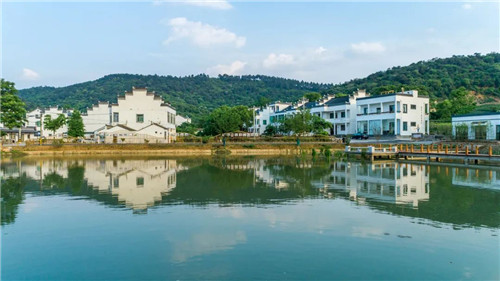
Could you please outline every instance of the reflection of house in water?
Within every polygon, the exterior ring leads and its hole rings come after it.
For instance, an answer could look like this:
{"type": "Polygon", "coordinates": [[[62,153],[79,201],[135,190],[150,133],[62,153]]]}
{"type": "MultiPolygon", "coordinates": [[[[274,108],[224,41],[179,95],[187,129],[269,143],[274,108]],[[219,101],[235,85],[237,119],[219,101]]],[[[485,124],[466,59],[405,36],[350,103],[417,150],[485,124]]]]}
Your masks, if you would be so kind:
{"type": "Polygon", "coordinates": [[[279,170],[283,170],[284,166],[282,165],[271,165],[267,164],[265,160],[261,159],[247,162],[243,164],[235,164],[229,163],[222,166],[226,169],[233,170],[253,170],[255,178],[254,181],[263,183],[268,186],[273,187],[277,189],[285,189],[289,188],[289,182],[284,179],[280,174],[279,170]]]}
{"type": "Polygon", "coordinates": [[[7,163],[2,163],[2,168],[0,172],[0,175],[2,178],[7,177],[20,177],[22,174],[29,178],[42,181],[44,179],[48,176],[57,176],[61,178],[67,178],[68,174],[68,168],[74,165],[78,165],[79,161],[65,161],[54,159],[49,160],[43,160],[31,162],[22,162],[22,161],[7,163]]]}
{"type": "Polygon", "coordinates": [[[457,185],[470,187],[481,188],[495,189],[500,190],[500,177],[498,171],[487,169],[486,170],[480,169],[458,168],[450,168],[452,171],[452,184],[457,185]]]}
{"type": "Polygon", "coordinates": [[[109,193],[118,198],[119,201],[134,209],[146,209],[152,206],[157,202],[161,201],[162,197],[167,194],[176,187],[176,172],[177,166],[175,160],[150,160],[146,161],[142,160],[94,160],[86,162],[85,177],[89,185],[103,193],[109,193]]]}
{"type": "Polygon", "coordinates": [[[429,200],[429,179],[427,167],[423,165],[402,164],[393,162],[368,164],[356,163],[336,162],[333,167],[330,175],[314,182],[313,185],[326,190],[331,189],[344,190],[349,192],[351,198],[357,200],[361,198],[373,199],[378,201],[391,202],[398,204],[411,204],[417,208],[419,200],[429,200]]]}

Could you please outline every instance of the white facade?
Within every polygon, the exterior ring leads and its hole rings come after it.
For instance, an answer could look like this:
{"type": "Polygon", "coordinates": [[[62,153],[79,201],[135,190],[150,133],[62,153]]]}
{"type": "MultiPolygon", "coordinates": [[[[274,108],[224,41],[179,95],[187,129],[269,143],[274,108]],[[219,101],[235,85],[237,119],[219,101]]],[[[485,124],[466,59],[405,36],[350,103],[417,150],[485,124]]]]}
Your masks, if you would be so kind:
{"type": "Polygon", "coordinates": [[[182,116],[180,115],[176,115],[175,118],[175,125],[178,126],[179,126],[184,123],[191,123],[191,118],[182,116]]]}
{"type": "Polygon", "coordinates": [[[86,136],[94,136],[99,142],[112,143],[143,143],[147,142],[160,143],[170,143],[176,139],[176,110],[170,105],[165,103],[161,97],[152,92],[148,92],[146,88],[133,88],[131,92],[126,92],[124,96],[118,96],[118,102],[115,104],[110,104],[106,102],[101,102],[86,111],[88,112],[82,115],[86,136]]]}
{"type": "Polygon", "coordinates": [[[172,129],[175,134],[175,120],[176,112],[174,108],[164,102],[161,97],[152,92],[148,92],[146,88],[133,88],[132,92],[126,92],[124,96],[119,96],[117,104],[111,104],[112,121],[111,125],[123,124],[133,129],[138,130],[152,123],[155,123],[171,129],[172,129]]]}
{"type": "Polygon", "coordinates": [[[413,90],[398,93],[361,98],[357,99],[357,113],[356,122],[357,130],[355,131],[371,135],[387,135],[410,136],[414,133],[418,133],[429,134],[429,99],[426,97],[419,97],[417,91],[413,90]]]}
{"type": "Polygon", "coordinates": [[[254,112],[254,125],[248,129],[250,132],[255,133],[262,135],[265,131],[268,125],[272,122],[271,118],[275,113],[283,110],[291,105],[291,103],[287,103],[278,101],[263,108],[253,108],[254,112]]]}
{"type": "Polygon", "coordinates": [[[82,114],[82,118],[84,126],[85,134],[87,136],[93,136],[95,132],[101,129],[106,125],[111,123],[111,110],[110,106],[108,102],[99,102],[98,104],[93,106],[92,108],[88,108],[86,113],[82,114]]]}
{"type": "Polygon", "coordinates": [[[492,140],[500,140],[500,113],[495,113],[491,113],[477,114],[472,114],[456,116],[452,116],[452,133],[454,137],[457,137],[457,126],[461,126],[463,125],[467,126],[467,134],[466,139],[473,140],[481,139],[492,140]],[[484,136],[484,130],[486,134],[484,136]]]}

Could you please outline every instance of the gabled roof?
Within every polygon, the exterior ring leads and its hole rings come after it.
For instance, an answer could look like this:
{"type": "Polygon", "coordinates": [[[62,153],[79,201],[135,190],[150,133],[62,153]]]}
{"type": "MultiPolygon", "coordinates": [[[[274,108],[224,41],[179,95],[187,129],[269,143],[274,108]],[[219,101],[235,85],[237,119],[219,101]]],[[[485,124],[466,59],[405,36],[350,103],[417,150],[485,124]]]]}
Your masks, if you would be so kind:
{"type": "Polygon", "coordinates": [[[170,129],[168,128],[163,126],[157,123],[154,122],[152,123],[151,124],[144,127],[136,131],[140,131],[147,128],[151,126],[156,126],[166,130],[170,129]]]}

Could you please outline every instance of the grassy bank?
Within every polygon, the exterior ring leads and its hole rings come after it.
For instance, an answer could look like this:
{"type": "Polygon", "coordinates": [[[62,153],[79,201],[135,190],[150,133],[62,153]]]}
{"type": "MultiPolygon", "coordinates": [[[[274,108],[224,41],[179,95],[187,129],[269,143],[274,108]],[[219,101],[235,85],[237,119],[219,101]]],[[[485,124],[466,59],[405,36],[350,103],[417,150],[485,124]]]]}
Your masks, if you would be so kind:
{"type": "Polygon", "coordinates": [[[225,148],[220,144],[195,144],[179,143],[177,144],[73,144],[51,145],[29,145],[25,147],[17,147],[16,151],[28,155],[129,155],[213,155],[220,154],[243,155],[289,155],[306,153],[311,154],[313,149],[320,150],[330,149],[331,151],[344,150],[344,144],[318,143],[308,143],[302,144],[298,147],[292,143],[249,143],[227,144],[225,148]]]}

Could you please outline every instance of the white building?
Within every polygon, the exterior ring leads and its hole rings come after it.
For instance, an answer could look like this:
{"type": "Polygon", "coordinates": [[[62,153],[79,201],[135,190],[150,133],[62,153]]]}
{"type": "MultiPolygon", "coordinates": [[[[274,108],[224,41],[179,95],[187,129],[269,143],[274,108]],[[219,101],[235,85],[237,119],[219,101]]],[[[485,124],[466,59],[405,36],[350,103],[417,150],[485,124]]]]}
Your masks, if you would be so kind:
{"type": "Polygon", "coordinates": [[[91,108],[87,108],[87,112],[82,115],[82,120],[84,124],[85,136],[88,137],[94,137],[94,133],[99,130],[103,129],[105,125],[111,124],[111,108],[108,102],[100,102],[91,108]]]}
{"type": "Polygon", "coordinates": [[[54,132],[45,128],[44,123],[46,116],[51,116],[52,120],[58,118],[61,114],[65,116],[65,118],[69,118],[71,115],[73,110],[60,108],[59,106],[52,106],[52,107],[41,109],[38,108],[32,111],[27,113],[27,126],[35,127],[38,132],[40,132],[40,136],[47,138],[61,138],[66,136],[67,132],[67,124],[65,124],[60,128],[54,132]]]}
{"type": "Polygon", "coordinates": [[[191,123],[191,118],[182,116],[180,115],[176,115],[175,118],[175,125],[178,126],[179,126],[184,123],[191,123]]]}
{"type": "MultiPolygon", "coordinates": [[[[275,103],[256,111],[256,125],[258,134],[263,134],[267,125],[282,121],[289,115],[295,114],[300,110],[305,109],[331,123],[333,126],[328,133],[332,135],[349,135],[359,132],[371,135],[385,135],[410,136],[414,133],[429,134],[429,99],[425,97],[419,97],[416,90],[375,96],[371,96],[364,90],[359,90],[350,96],[335,97],[335,95],[329,95],[316,102],[309,102],[303,98],[294,104],[286,103],[275,103]]],[[[254,132],[252,127],[249,132],[254,132]]]]}
{"type": "Polygon", "coordinates": [[[109,104],[106,102],[101,102],[89,109],[82,117],[86,133],[86,136],[92,136],[101,141],[107,143],[143,143],[147,142],[156,143],[169,143],[176,140],[176,110],[169,104],[165,103],[161,97],[152,92],[148,92],[146,88],[133,88],[131,92],[127,92],[122,96],[118,96],[118,102],[114,104],[109,104]]]}
{"type": "Polygon", "coordinates": [[[458,115],[452,117],[452,132],[453,136],[461,139],[478,140],[500,140],[500,112],[489,112],[491,113],[474,114],[458,115]],[[463,130],[459,129],[462,127],[466,128],[463,130]]]}
{"type": "Polygon", "coordinates": [[[293,104],[284,102],[277,101],[262,108],[253,108],[254,112],[254,125],[249,128],[249,132],[254,133],[254,132],[262,135],[265,131],[268,125],[271,124],[271,116],[274,116],[275,113],[283,110],[291,106],[293,104]]]}
{"type": "Polygon", "coordinates": [[[356,131],[370,135],[387,135],[410,136],[414,133],[429,134],[429,98],[425,97],[419,97],[416,90],[402,92],[382,95],[370,96],[357,99],[356,131]]]}

